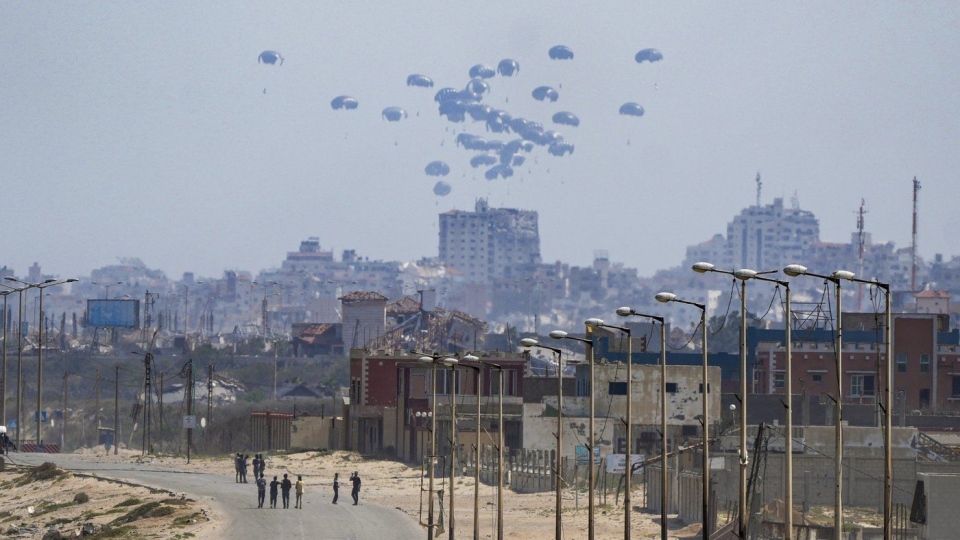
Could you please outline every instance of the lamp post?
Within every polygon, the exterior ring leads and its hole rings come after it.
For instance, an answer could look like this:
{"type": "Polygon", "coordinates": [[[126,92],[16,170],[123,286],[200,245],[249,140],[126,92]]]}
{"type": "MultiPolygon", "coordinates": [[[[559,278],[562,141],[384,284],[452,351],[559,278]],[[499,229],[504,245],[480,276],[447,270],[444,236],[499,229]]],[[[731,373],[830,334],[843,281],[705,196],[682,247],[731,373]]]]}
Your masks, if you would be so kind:
{"type": "MultiPolygon", "coordinates": [[[[663,317],[639,313],[629,307],[620,307],[615,312],[622,317],[636,316],[649,318],[659,323],[660,327],[660,406],[661,428],[661,464],[662,468],[661,481],[661,540],[667,540],[668,536],[667,517],[667,476],[666,472],[667,454],[667,418],[666,395],[666,362],[665,323],[663,317]]],[[[708,521],[706,513],[704,513],[702,531],[708,531],[708,521]]],[[[632,464],[628,454],[627,465],[629,474],[632,474],[632,464]]]]}
{"type": "MultiPolygon", "coordinates": [[[[476,374],[476,397],[477,395],[476,411],[475,464],[474,462],[475,471],[474,478],[475,482],[474,495],[473,536],[474,540],[479,540],[479,489],[480,447],[481,398],[482,390],[482,368],[478,366],[461,363],[460,366],[474,370],[476,374]]],[[[478,357],[469,354],[462,357],[463,361],[475,362],[480,361],[478,357]]]]}
{"type": "Polygon", "coordinates": [[[105,287],[104,299],[109,299],[109,288],[113,286],[123,284],[122,280],[117,282],[105,283],[94,282],[90,282],[91,284],[100,286],[105,287]]]}
{"type": "Polygon", "coordinates": [[[632,512],[631,497],[632,485],[631,487],[632,467],[631,455],[634,443],[632,435],[632,360],[632,342],[630,328],[607,324],[601,319],[594,318],[589,320],[592,326],[618,330],[626,334],[627,338],[627,362],[626,377],[627,381],[625,430],[626,446],[626,465],[624,505],[624,539],[629,540],[631,535],[631,517],[632,512]]]}
{"type": "Polygon", "coordinates": [[[883,398],[881,408],[884,415],[884,513],[884,540],[892,540],[892,501],[893,479],[892,456],[892,430],[893,380],[894,374],[893,367],[894,357],[890,285],[876,280],[866,280],[853,277],[847,273],[836,272],[835,276],[857,283],[873,285],[884,291],[885,299],[885,334],[887,365],[883,398]]]}
{"type": "Polygon", "coordinates": [[[455,539],[455,484],[456,462],[457,439],[456,432],[456,393],[457,379],[456,367],[459,362],[457,358],[451,357],[443,358],[443,363],[450,368],[450,387],[449,391],[450,399],[451,423],[450,430],[450,476],[449,499],[450,508],[449,511],[449,529],[448,538],[451,540],[455,539]]]}
{"type": "Polygon", "coordinates": [[[433,540],[435,533],[435,529],[437,525],[434,518],[434,501],[433,503],[435,480],[436,440],[436,381],[437,365],[443,363],[444,355],[424,355],[419,356],[418,361],[425,364],[432,364],[432,373],[431,380],[432,392],[430,418],[431,418],[430,433],[429,477],[428,483],[429,497],[428,512],[427,535],[427,540],[433,540]]]}
{"type": "Polygon", "coordinates": [[[74,278],[63,280],[48,279],[40,283],[28,283],[12,277],[8,277],[5,279],[20,283],[40,290],[39,299],[39,313],[40,319],[38,329],[38,379],[37,402],[36,425],[37,432],[36,439],[38,445],[42,444],[42,402],[43,380],[43,329],[44,325],[43,302],[43,289],[53,286],[79,281],[74,278]]]}
{"type": "Polygon", "coordinates": [[[588,540],[595,540],[595,473],[594,450],[596,446],[595,437],[595,403],[593,341],[592,343],[593,319],[588,319],[585,323],[587,338],[580,338],[568,335],[566,331],[556,330],[550,332],[549,336],[554,339],[567,339],[583,343],[585,347],[586,357],[589,367],[590,388],[589,393],[589,404],[588,467],[588,540]]]}
{"type": "Polygon", "coordinates": [[[498,374],[498,450],[497,474],[498,478],[497,483],[497,540],[503,540],[504,536],[503,519],[503,473],[502,466],[504,458],[503,451],[504,443],[503,401],[504,387],[503,370],[501,365],[491,362],[480,360],[480,363],[491,367],[497,370],[498,374]]]}
{"type": "Polygon", "coordinates": [[[3,325],[2,334],[3,343],[2,356],[2,372],[0,382],[0,424],[6,425],[7,420],[6,415],[7,387],[7,329],[9,325],[7,303],[7,298],[14,290],[8,287],[9,290],[0,291],[0,293],[3,297],[3,310],[2,321],[3,325]]]}
{"type": "Polygon", "coordinates": [[[562,431],[563,427],[562,418],[562,405],[563,401],[562,386],[562,353],[561,349],[545,345],[539,344],[537,340],[530,338],[524,338],[519,342],[523,347],[534,348],[542,348],[556,353],[557,357],[557,373],[556,377],[557,385],[557,431],[556,435],[557,445],[555,460],[555,487],[556,493],[555,540],[562,540],[562,431]]]}
{"type": "Polygon", "coordinates": [[[836,341],[835,346],[837,394],[835,402],[836,406],[835,425],[835,499],[834,538],[843,538],[842,470],[843,449],[842,426],[842,383],[843,379],[842,364],[842,322],[841,279],[851,280],[855,277],[852,272],[841,270],[836,270],[829,276],[817,274],[808,271],[806,267],[798,264],[789,265],[783,269],[784,273],[792,277],[804,275],[820,278],[833,283],[835,288],[836,318],[836,341]]]}
{"type": "Polygon", "coordinates": [[[16,398],[17,420],[16,435],[18,448],[22,441],[21,433],[22,419],[22,401],[23,385],[22,362],[22,353],[23,349],[22,338],[23,333],[22,329],[23,291],[33,288],[33,285],[28,285],[23,287],[15,288],[4,285],[12,292],[18,292],[17,345],[17,389],[16,398]]]}

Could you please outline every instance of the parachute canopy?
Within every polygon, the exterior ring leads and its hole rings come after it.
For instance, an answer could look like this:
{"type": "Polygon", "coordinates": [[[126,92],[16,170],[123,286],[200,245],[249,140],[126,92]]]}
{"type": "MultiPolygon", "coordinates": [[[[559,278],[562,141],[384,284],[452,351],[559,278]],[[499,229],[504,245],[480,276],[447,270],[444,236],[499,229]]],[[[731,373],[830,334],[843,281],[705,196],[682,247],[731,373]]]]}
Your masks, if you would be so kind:
{"type": "Polygon", "coordinates": [[[559,97],[559,93],[554,89],[548,86],[542,86],[535,88],[532,92],[532,96],[539,101],[544,101],[548,99],[552,102],[556,102],[559,97]]]}
{"type": "Polygon", "coordinates": [[[654,62],[662,60],[663,56],[661,52],[656,49],[651,48],[640,50],[635,56],[635,60],[637,63],[641,63],[645,61],[650,62],[654,62]]]}
{"type": "Polygon", "coordinates": [[[477,168],[484,165],[491,165],[496,164],[498,160],[496,156],[489,154],[480,154],[473,157],[470,161],[470,163],[473,168],[477,168]]]}
{"type": "Polygon", "coordinates": [[[511,167],[506,165],[500,164],[492,167],[485,172],[485,178],[488,180],[493,180],[499,177],[503,178],[507,178],[513,175],[514,171],[511,167]]]}
{"type": "Polygon", "coordinates": [[[450,168],[447,164],[442,161],[434,161],[425,166],[425,174],[433,176],[445,176],[450,173],[450,168]]]}
{"type": "Polygon", "coordinates": [[[569,47],[561,45],[557,45],[549,49],[549,55],[551,59],[558,60],[565,60],[574,58],[574,53],[569,47]]]}
{"type": "Polygon", "coordinates": [[[578,117],[572,113],[566,111],[562,111],[554,114],[552,118],[553,122],[558,124],[574,126],[579,126],[580,121],[578,117]]]}
{"type": "Polygon", "coordinates": [[[520,67],[518,61],[511,59],[504,59],[499,62],[497,69],[498,73],[503,76],[509,77],[519,72],[520,67]]]}
{"type": "Polygon", "coordinates": [[[472,78],[478,78],[485,79],[494,77],[496,73],[494,69],[484,64],[477,64],[472,67],[469,71],[469,76],[472,78]]]}
{"type": "Polygon", "coordinates": [[[275,51],[266,50],[261,52],[258,58],[258,62],[263,64],[276,65],[282,65],[284,59],[279,53],[275,51]]]}
{"type": "Polygon", "coordinates": [[[432,79],[424,75],[420,74],[412,74],[407,77],[407,86],[414,86],[427,88],[435,86],[432,79]]]}
{"type": "Polygon", "coordinates": [[[451,192],[452,188],[447,182],[443,181],[438,181],[435,185],[433,189],[433,193],[438,196],[442,197],[447,195],[451,192]]]}
{"type": "Polygon", "coordinates": [[[388,107],[382,110],[382,117],[387,120],[391,122],[396,122],[402,119],[407,117],[407,112],[403,108],[399,107],[388,107]]]}
{"type": "Polygon", "coordinates": [[[334,98],[331,102],[331,107],[335,110],[342,110],[340,109],[351,110],[358,108],[358,101],[354,98],[350,96],[346,95],[341,95],[334,98]]]}
{"type": "Polygon", "coordinates": [[[619,114],[624,115],[635,116],[640,117],[644,115],[644,108],[640,104],[633,102],[627,102],[622,105],[619,110],[619,114]]]}

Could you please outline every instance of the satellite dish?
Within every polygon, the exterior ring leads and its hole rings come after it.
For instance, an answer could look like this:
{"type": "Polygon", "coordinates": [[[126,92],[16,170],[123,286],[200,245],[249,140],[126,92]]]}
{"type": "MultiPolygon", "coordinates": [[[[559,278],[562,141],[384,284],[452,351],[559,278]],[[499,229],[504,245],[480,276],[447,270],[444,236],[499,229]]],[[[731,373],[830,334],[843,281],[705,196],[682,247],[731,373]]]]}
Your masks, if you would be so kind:
{"type": "Polygon", "coordinates": [[[202,417],[200,421],[200,426],[203,428],[205,428],[207,423],[205,417],[202,417]]]}

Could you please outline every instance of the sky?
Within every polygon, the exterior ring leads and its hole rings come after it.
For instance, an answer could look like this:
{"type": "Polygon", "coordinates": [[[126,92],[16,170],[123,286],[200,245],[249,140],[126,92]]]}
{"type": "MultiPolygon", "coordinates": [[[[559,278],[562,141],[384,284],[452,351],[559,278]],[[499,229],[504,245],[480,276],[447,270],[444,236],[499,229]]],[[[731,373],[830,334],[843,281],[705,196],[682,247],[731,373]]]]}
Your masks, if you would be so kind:
{"type": "Polygon", "coordinates": [[[709,239],[758,197],[755,175],[762,174],[761,203],[793,199],[820,219],[822,241],[848,242],[864,199],[866,229],[875,241],[910,246],[913,177],[920,179],[919,255],[960,255],[953,216],[960,193],[960,2],[766,2],[704,3],[548,1],[192,2],[173,0],[161,2],[4,2],[0,7],[0,197],[4,227],[0,237],[0,262],[23,276],[34,261],[50,274],[68,278],[133,256],[177,279],[186,271],[217,278],[227,269],[257,271],[276,266],[306,238],[316,236],[325,250],[353,249],[370,259],[413,260],[438,254],[437,214],[453,209],[471,210],[480,196],[494,206],[538,211],[542,259],[589,266],[598,249],[644,275],[682,263],[686,247],[709,239]],[[465,87],[471,65],[517,59],[521,70],[514,78],[493,77],[483,102],[559,130],[576,150],[560,158],[537,146],[511,178],[488,181],[454,139],[461,132],[507,141],[514,135],[486,133],[481,122],[452,123],[439,116],[433,96],[440,87],[465,87]],[[423,168],[434,159],[448,163],[451,194],[439,198],[423,168]],[[553,86],[561,97],[554,103],[535,101],[530,92],[539,85],[553,86]],[[357,98],[359,109],[334,111],[329,101],[343,93],[357,98]],[[661,50],[663,61],[637,64],[633,55],[645,47],[661,50]],[[437,83],[432,90],[405,85],[410,73],[426,74],[437,83]],[[578,127],[553,125],[551,116],[569,110],[582,120],[578,127]],[[647,112],[641,118],[618,115],[622,102],[639,102],[647,112]],[[573,60],[550,60],[549,47],[562,44],[574,50],[573,60]],[[409,117],[389,123],[380,114],[387,106],[403,106],[409,117]],[[280,52],[283,65],[261,65],[257,56],[266,49],[280,52]]]}

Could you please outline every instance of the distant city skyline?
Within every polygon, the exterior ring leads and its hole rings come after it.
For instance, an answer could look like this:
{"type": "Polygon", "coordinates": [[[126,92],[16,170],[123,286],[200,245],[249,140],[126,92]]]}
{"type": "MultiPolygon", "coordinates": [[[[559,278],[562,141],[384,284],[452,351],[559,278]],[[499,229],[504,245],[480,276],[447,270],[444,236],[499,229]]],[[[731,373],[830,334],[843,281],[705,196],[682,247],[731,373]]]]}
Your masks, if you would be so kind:
{"type": "Polygon", "coordinates": [[[615,1],[600,6],[567,0],[544,5],[496,0],[479,6],[433,0],[409,4],[177,2],[150,5],[5,3],[0,9],[0,46],[7,52],[0,97],[4,232],[0,237],[0,261],[23,276],[35,261],[49,274],[73,277],[131,256],[177,280],[186,270],[201,276],[274,268],[305,238],[318,236],[325,249],[384,260],[412,260],[438,254],[438,213],[471,209],[481,196],[494,206],[539,212],[542,260],[588,267],[598,249],[644,276],[682,263],[687,247],[708,240],[757,198],[755,174],[762,173],[761,204],[794,197],[819,219],[821,241],[849,243],[861,198],[866,200],[866,229],[876,241],[910,247],[913,177],[920,179],[919,254],[924,260],[959,255],[951,218],[960,195],[960,71],[960,5],[954,2],[843,4],[821,1],[798,4],[674,5],[615,1]],[[560,158],[536,146],[509,178],[487,179],[455,137],[464,133],[507,142],[518,135],[488,132],[483,122],[452,123],[439,115],[434,95],[441,87],[465,88],[470,66],[513,58],[521,68],[513,77],[493,76],[482,102],[560,132],[575,150],[560,158]],[[449,164],[450,195],[437,196],[425,167],[437,159],[449,164]],[[341,94],[357,97],[357,110],[333,110],[329,102],[341,94]],[[545,84],[560,95],[555,103],[536,101],[530,91],[545,84]],[[562,110],[576,113],[580,126],[556,125],[550,118],[562,110]],[[407,87],[407,76],[421,73],[435,80],[434,88],[407,87]],[[576,54],[571,60],[551,60],[547,50],[562,43],[576,54]],[[621,116],[616,111],[626,101],[643,105],[644,117],[621,116]],[[646,48],[658,48],[663,60],[637,63],[633,55],[646,48]],[[380,111],[397,105],[409,113],[398,122],[387,122],[380,111]],[[282,65],[257,61],[265,49],[283,55],[282,65]]]}

